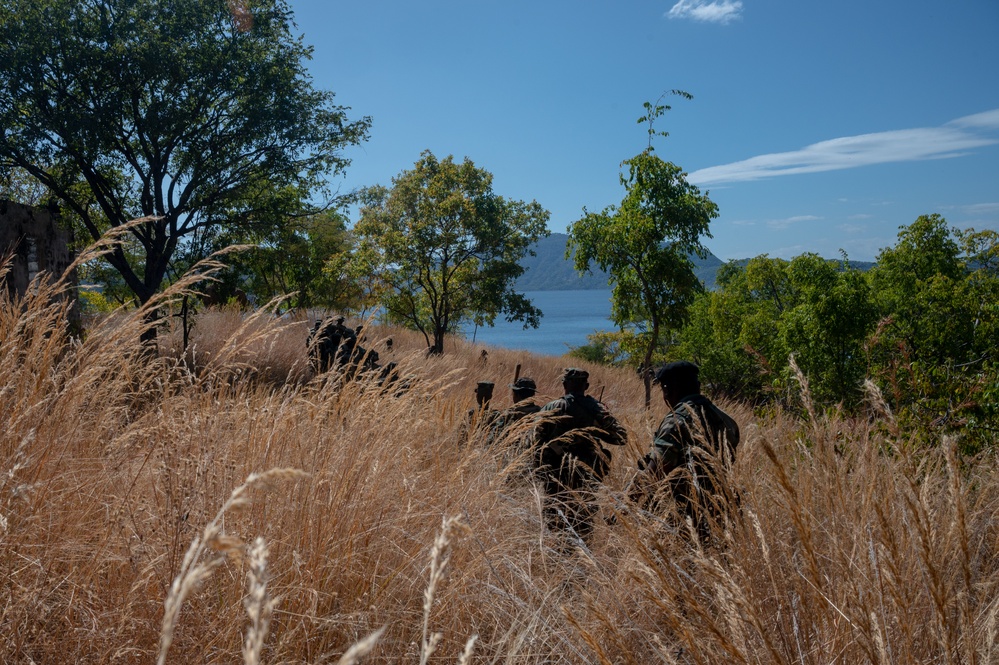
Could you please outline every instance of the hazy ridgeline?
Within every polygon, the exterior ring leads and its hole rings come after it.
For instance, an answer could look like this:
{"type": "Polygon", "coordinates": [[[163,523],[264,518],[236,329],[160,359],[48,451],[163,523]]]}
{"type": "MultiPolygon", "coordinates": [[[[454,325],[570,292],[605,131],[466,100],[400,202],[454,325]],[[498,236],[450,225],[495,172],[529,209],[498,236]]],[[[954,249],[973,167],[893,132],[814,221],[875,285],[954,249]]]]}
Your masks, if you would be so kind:
{"type": "MultiPolygon", "coordinates": [[[[776,413],[762,418],[740,404],[725,404],[744,430],[732,481],[741,493],[741,512],[715,546],[701,548],[645,515],[621,514],[612,526],[599,519],[591,550],[562,554],[542,532],[538,494],[511,470],[502,445],[489,450],[461,434],[476,380],[496,381],[495,406],[506,407],[515,364],[537,380],[544,398],[556,396],[563,360],[491,349],[484,364],[477,348],[455,341],[441,358],[424,358],[421,336],[371,327],[367,344],[398,364],[412,387],[398,396],[365,382],[342,384],[330,376],[313,377],[304,359],[308,323],[220,311],[198,318],[192,358],[177,360],[175,336],[161,335],[162,359],[152,360],[136,352],[140,320],[126,313],[95,323],[82,343],[66,341],[63,310],[43,287],[25,303],[0,300],[0,663],[117,662],[311,663],[342,662],[625,663],[999,663],[999,476],[993,454],[973,461],[954,459],[944,441],[936,451],[908,451],[905,437],[877,403],[866,420],[776,413]],[[396,344],[390,355],[382,342],[389,333],[396,344]]],[[[602,516],[607,516],[665,408],[643,411],[641,382],[629,371],[592,366],[592,384],[630,431],[629,447],[616,453],[602,516]]]]}

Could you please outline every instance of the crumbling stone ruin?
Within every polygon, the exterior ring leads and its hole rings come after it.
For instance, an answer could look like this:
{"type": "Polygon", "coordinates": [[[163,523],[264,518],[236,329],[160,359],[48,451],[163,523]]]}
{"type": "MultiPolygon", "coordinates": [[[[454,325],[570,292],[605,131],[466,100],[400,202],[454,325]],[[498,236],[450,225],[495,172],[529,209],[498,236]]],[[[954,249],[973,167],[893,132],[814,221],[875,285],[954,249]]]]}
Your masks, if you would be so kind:
{"type": "Polygon", "coordinates": [[[74,259],[71,249],[72,231],[60,223],[58,213],[48,208],[33,207],[6,200],[0,200],[0,262],[10,257],[9,271],[1,281],[12,297],[23,297],[27,292],[31,281],[41,272],[48,273],[50,281],[55,281],[64,274],[74,259]]]}

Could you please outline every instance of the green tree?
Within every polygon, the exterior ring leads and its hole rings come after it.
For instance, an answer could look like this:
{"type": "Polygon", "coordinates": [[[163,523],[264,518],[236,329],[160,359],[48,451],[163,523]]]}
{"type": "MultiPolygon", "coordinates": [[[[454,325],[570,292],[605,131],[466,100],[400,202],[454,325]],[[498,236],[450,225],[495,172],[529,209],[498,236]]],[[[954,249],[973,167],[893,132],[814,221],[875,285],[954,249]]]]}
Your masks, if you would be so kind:
{"type": "Polygon", "coordinates": [[[999,279],[996,257],[999,253],[998,235],[993,232],[959,231],[948,227],[945,219],[935,214],[921,217],[900,230],[898,244],[881,252],[871,275],[879,309],[880,323],[869,345],[871,371],[902,420],[934,438],[941,431],[961,434],[966,448],[972,450],[995,438],[999,425],[999,410],[995,406],[999,392],[999,360],[995,341],[999,335],[999,279]]]}
{"type": "Polygon", "coordinates": [[[868,281],[862,272],[850,269],[848,263],[825,260],[813,254],[804,254],[789,261],[761,256],[749,260],[744,267],[729,262],[718,273],[719,290],[700,297],[693,307],[689,324],[681,331],[677,350],[700,363],[704,379],[752,400],[762,400],[788,393],[791,377],[788,356],[795,353],[799,367],[809,376],[816,399],[856,403],[866,367],[864,342],[876,323],[876,313],[868,281]]]}
{"type": "Polygon", "coordinates": [[[290,220],[277,229],[254,248],[235,258],[231,270],[243,282],[242,287],[262,300],[287,295],[289,308],[305,309],[316,307],[344,310],[356,306],[360,297],[355,281],[349,273],[349,257],[353,247],[353,235],[347,227],[347,216],[336,210],[329,210],[290,220]]]}
{"type": "MultiPolygon", "coordinates": [[[[599,213],[584,212],[584,216],[570,225],[567,257],[572,257],[577,271],[588,272],[594,263],[609,274],[612,287],[612,320],[621,328],[630,327],[638,329],[645,339],[642,367],[649,368],[664,331],[679,331],[685,321],[689,305],[702,287],[693,270],[689,255],[705,256],[706,250],[701,243],[702,236],[710,237],[709,222],[718,215],[716,205],[695,186],[687,182],[686,175],[679,166],[661,159],[653,153],[652,138],[665,132],[654,132],[653,121],[670,108],[657,102],[645,104],[647,114],[638,120],[649,125],[649,146],[641,153],[623,162],[628,171],[619,178],[626,193],[619,207],[609,206],[599,213]]],[[[647,407],[652,397],[648,371],[644,375],[647,407]]],[[[672,91],[688,99],[688,93],[672,91]]]]}
{"type": "Polygon", "coordinates": [[[355,270],[377,275],[382,285],[382,302],[390,316],[422,333],[432,353],[442,353],[445,335],[456,331],[464,320],[491,326],[498,314],[505,314],[508,321],[524,321],[526,326],[537,326],[541,313],[527,298],[513,290],[513,281],[525,271],[518,263],[533,242],[548,234],[546,224],[550,214],[536,202],[510,201],[492,192],[492,175],[467,159],[456,164],[451,156],[439,161],[429,150],[424,152],[413,168],[393,178],[391,189],[380,187],[368,188],[355,231],[359,240],[355,270]]]}
{"type": "Polygon", "coordinates": [[[135,218],[150,218],[130,231],[142,250],[135,257],[120,247],[106,257],[141,304],[148,302],[162,285],[177,249],[199,230],[222,226],[256,232],[284,223],[288,213],[325,191],[326,177],[340,172],[349,164],[341,150],[366,138],[370,120],[348,121],[346,108],[333,104],[334,93],[315,89],[305,66],[312,50],[293,31],[292,13],[286,0],[258,0],[246,4],[232,0],[90,0],[8,0],[0,9],[0,169],[25,169],[74,214],[92,239],[135,218]]]}
{"type": "Polygon", "coordinates": [[[864,343],[876,324],[876,313],[869,285],[863,273],[849,268],[848,262],[826,260],[814,254],[803,254],[793,259],[788,266],[788,277],[794,296],[779,320],[780,336],[786,349],[795,354],[799,367],[809,377],[814,397],[818,400],[829,402],[844,402],[848,405],[856,404],[861,397],[861,386],[867,369],[864,343]]]}

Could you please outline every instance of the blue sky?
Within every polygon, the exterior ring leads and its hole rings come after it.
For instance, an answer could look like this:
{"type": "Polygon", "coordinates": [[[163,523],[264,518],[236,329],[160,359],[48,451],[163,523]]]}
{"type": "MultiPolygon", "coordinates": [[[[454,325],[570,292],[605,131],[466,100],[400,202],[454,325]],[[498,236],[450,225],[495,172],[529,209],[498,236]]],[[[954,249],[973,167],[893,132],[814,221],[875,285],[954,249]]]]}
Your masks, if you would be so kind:
{"type": "Polygon", "coordinates": [[[795,0],[626,0],[384,1],[291,0],[298,27],[316,50],[310,68],[317,86],[335,91],[338,102],[374,119],[369,142],[346,153],[353,160],[340,189],[382,184],[414,164],[423,150],[470,159],[494,175],[494,191],[511,199],[536,200],[551,212],[550,229],[561,232],[586,209],[598,210],[621,201],[620,162],[646,147],[645,128],[637,124],[644,103],[675,87],[692,93],[694,100],[671,99],[672,110],[656,125],[671,135],[655,142],[658,155],[681,166],[721,209],[706,245],[723,260],[767,254],[786,259],[808,251],[835,258],[842,248],[854,260],[872,260],[881,248],[895,244],[899,225],[911,223],[919,214],[940,213],[955,227],[999,230],[999,1],[849,0],[818,2],[795,0]]]}

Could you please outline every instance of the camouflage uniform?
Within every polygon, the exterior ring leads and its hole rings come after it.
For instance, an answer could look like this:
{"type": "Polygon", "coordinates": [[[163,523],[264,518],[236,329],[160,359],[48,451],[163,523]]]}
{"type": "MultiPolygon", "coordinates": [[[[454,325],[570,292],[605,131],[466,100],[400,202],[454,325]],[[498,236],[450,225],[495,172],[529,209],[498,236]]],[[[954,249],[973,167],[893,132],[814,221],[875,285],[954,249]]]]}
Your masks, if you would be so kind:
{"type": "Polygon", "coordinates": [[[341,329],[343,320],[341,316],[336,323],[331,325],[325,319],[318,319],[310,331],[307,342],[308,351],[313,368],[318,372],[325,372],[332,368],[342,339],[341,329]]]}
{"type": "MultiPolygon", "coordinates": [[[[550,501],[545,509],[550,524],[563,528],[567,525],[584,537],[592,532],[592,522],[596,509],[593,494],[610,467],[611,454],[602,444],[623,445],[626,441],[626,432],[602,403],[582,391],[571,392],[545,405],[537,414],[538,423],[535,429],[533,450],[536,476],[543,484],[550,501]]],[[[582,370],[568,369],[562,383],[577,378],[585,382],[589,375],[582,370]]]]}
{"type": "Polygon", "coordinates": [[[718,482],[726,464],[733,463],[740,436],[739,427],[732,418],[700,393],[692,393],[676,400],[658,427],[652,443],[652,450],[639,463],[639,472],[633,482],[629,493],[632,499],[649,508],[659,510],[659,498],[672,499],[680,515],[690,516],[703,536],[707,534],[706,515],[718,516],[717,505],[720,499],[718,482]]]}
{"type": "MultiPolygon", "coordinates": [[[[490,444],[503,438],[504,432],[510,429],[519,421],[540,411],[541,407],[533,402],[532,398],[536,391],[536,385],[533,379],[522,377],[509,386],[513,391],[513,398],[514,404],[500,413],[496,419],[487,442],[490,444]]],[[[514,448],[519,449],[525,447],[521,440],[514,448]]]]}
{"type": "Polygon", "coordinates": [[[494,384],[488,381],[479,381],[474,392],[476,396],[476,407],[467,412],[466,419],[461,431],[461,438],[466,439],[470,437],[478,438],[479,434],[489,434],[500,413],[488,406],[492,397],[494,384]]]}

